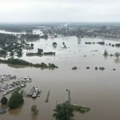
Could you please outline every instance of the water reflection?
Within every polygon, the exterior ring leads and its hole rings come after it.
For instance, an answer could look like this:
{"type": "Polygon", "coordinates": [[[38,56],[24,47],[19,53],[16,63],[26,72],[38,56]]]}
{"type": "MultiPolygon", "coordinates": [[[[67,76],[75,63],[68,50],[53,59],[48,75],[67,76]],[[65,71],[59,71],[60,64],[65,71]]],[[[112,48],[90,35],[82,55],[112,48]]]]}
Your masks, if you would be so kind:
{"type": "MultiPolygon", "coordinates": [[[[38,116],[35,114],[31,112],[31,116],[32,120],[39,120],[38,116]]],[[[39,114],[39,113],[38,112],[38,114],[39,114]]]]}
{"type": "Polygon", "coordinates": [[[9,114],[14,115],[16,115],[20,113],[22,109],[24,104],[19,107],[20,108],[15,109],[11,110],[13,109],[8,109],[9,114]]]}
{"type": "Polygon", "coordinates": [[[7,63],[8,67],[19,69],[20,68],[24,68],[29,67],[30,69],[30,66],[20,65],[14,65],[8,64],[7,63]]]}
{"type": "Polygon", "coordinates": [[[103,54],[103,56],[105,60],[108,59],[109,56],[104,56],[103,54]]]}
{"type": "Polygon", "coordinates": [[[118,64],[119,62],[120,64],[120,59],[119,58],[115,58],[114,61],[114,62],[118,64]]]}

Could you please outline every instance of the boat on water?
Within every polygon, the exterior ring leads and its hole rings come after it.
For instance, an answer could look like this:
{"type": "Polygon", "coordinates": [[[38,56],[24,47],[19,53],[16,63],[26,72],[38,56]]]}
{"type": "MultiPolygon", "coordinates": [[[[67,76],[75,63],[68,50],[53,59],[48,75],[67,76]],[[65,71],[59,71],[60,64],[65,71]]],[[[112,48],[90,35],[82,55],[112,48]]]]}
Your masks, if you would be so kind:
{"type": "Polygon", "coordinates": [[[31,82],[33,80],[31,78],[27,76],[28,77],[24,77],[24,80],[28,82],[31,82]]]}
{"type": "Polygon", "coordinates": [[[3,74],[5,75],[0,75],[0,82],[12,80],[16,79],[16,76],[15,75],[11,76],[13,75],[7,75],[3,74]]]}
{"type": "Polygon", "coordinates": [[[25,83],[21,83],[20,86],[22,87],[26,87],[26,84],[25,83]]]}
{"type": "Polygon", "coordinates": [[[33,87],[27,95],[28,96],[34,98],[35,98],[39,95],[40,91],[39,88],[35,87],[33,87]]]}
{"type": "Polygon", "coordinates": [[[6,110],[2,108],[0,108],[0,114],[2,114],[6,113],[6,110]]]}
{"type": "Polygon", "coordinates": [[[32,98],[36,98],[39,92],[39,89],[36,87],[35,86],[33,93],[32,94],[32,98]]]}

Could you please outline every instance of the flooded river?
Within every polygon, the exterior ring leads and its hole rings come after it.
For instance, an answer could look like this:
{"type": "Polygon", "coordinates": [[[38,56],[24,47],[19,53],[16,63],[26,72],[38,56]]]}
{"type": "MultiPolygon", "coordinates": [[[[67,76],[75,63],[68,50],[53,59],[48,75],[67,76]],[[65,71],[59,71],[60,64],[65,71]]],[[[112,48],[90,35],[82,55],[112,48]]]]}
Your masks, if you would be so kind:
{"type": "MultiPolygon", "coordinates": [[[[37,48],[41,48],[47,52],[49,51],[56,52],[55,56],[30,57],[26,57],[26,52],[30,52],[26,50],[22,51],[25,53],[21,59],[23,59],[33,63],[39,63],[43,62],[48,63],[53,63],[60,67],[54,70],[41,70],[40,68],[26,67],[22,68],[13,66],[9,66],[4,64],[0,64],[0,74],[7,74],[16,75],[19,77],[29,76],[33,79],[31,83],[26,86],[25,91],[27,92],[34,86],[38,87],[42,91],[39,97],[35,99],[29,98],[24,98],[25,100],[23,105],[21,108],[14,110],[8,110],[6,114],[0,115],[0,120],[41,120],[55,120],[52,116],[56,103],[61,103],[66,101],[67,95],[66,88],[69,88],[71,92],[71,101],[73,104],[84,105],[91,108],[90,112],[85,114],[75,113],[74,119],[77,120],[119,120],[120,116],[119,112],[120,104],[120,74],[119,76],[120,70],[120,60],[114,57],[104,57],[103,55],[105,48],[109,54],[114,54],[115,52],[119,52],[119,48],[106,45],[112,43],[119,43],[118,41],[104,40],[107,44],[103,46],[96,44],[86,45],[85,42],[91,41],[96,43],[103,40],[96,38],[85,38],[79,39],[76,37],[59,37],[57,38],[41,39],[37,41],[33,42],[35,49],[31,51],[33,52],[37,51],[37,48]],[[37,105],[39,112],[37,116],[34,116],[31,112],[31,105],[37,105]],[[46,97],[49,90],[50,90],[50,95],[48,104],[45,101],[46,97]],[[106,67],[104,71],[99,70],[95,70],[95,67],[102,67],[106,67]],[[52,43],[57,41],[57,47],[53,49],[52,43]],[[63,48],[63,42],[65,42],[67,49],[63,48]],[[72,70],[75,65],[79,68],[76,70],[72,70]],[[87,65],[91,69],[86,69],[87,65]],[[113,71],[114,67],[117,70],[113,71]]],[[[3,96],[0,92],[0,98],[3,96]]],[[[1,86],[4,83],[0,83],[1,86]]]]}

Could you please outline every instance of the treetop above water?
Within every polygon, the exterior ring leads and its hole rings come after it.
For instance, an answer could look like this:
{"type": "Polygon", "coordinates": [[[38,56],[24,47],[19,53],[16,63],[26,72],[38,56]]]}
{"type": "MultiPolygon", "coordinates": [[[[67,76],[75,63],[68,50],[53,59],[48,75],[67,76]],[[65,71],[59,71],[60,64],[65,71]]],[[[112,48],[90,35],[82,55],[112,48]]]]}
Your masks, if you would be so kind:
{"type": "Polygon", "coordinates": [[[50,63],[48,65],[44,63],[39,64],[39,63],[34,64],[21,59],[18,59],[10,58],[6,60],[4,60],[0,59],[0,63],[8,64],[13,65],[23,65],[21,66],[25,65],[23,66],[29,66],[43,69],[54,69],[59,67],[55,65],[56,64],[50,63]]]}

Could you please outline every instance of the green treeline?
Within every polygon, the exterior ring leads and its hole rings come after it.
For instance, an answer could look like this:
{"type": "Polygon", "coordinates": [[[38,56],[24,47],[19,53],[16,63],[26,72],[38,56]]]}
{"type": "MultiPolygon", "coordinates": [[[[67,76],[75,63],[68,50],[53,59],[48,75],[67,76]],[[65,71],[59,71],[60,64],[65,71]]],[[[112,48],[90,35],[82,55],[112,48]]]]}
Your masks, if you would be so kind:
{"type": "Polygon", "coordinates": [[[18,59],[10,58],[6,60],[4,60],[0,59],[0,63],[2,63],[14,65],[25,65],[26,66],[37,67],[35,68],[39,67],[37,68],[48,69],[54,69],[59,67],[55,65],[56,64],[50,63],[48,65],[44,63],[38,64],[39,63],[35,64],[31,63],[24,60],[18,59]]]}

